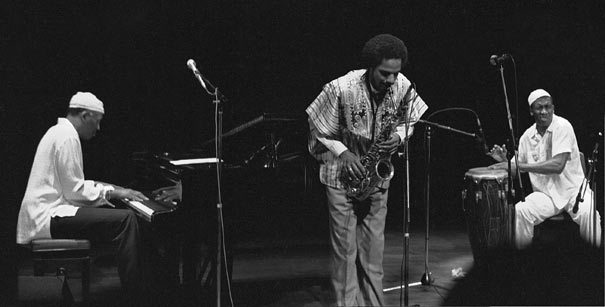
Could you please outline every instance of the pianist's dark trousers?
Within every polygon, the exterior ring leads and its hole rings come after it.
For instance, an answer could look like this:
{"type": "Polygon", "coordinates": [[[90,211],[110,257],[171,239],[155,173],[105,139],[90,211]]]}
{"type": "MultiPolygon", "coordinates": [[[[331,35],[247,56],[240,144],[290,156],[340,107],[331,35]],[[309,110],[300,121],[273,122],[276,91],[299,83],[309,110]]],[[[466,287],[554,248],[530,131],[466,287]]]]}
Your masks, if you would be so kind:
{"type": "Polygon", "coordinates": [[[117,263],[118,271],[123,288],[129,295],[140,296],[142,291],[140,283],[141,281],[141,246],[139,225],[135,214],[129,209],[91,208],[80,207],[75,216],[67,217],[55,217],[51,219],[51,237],[57,239],[88,239],[92,244],[99,243],[117,243],[117,263]]]}

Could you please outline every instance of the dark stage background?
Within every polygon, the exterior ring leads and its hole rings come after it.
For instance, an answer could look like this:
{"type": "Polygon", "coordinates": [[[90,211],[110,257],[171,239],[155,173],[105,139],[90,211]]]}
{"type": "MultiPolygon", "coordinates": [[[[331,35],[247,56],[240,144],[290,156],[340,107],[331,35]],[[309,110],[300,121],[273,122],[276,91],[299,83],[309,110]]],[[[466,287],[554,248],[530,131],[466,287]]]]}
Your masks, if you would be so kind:
{"type": "MultiPolygon", "coordinates": [[[[23,1],[2,4],[0,22],[0,130],[2,188],[1,243],[2,276],[11,276],[1,288],[14,295],[16,272],[14,268],[14,240],[17,215],[38,141],[59,116],[63,116],[70,98],[76,91],[92,91],[105,103],[106,114],[96,138],[84,144],[85,171],[88,178],[126,185],[134,177],[130,155],[136,151],[173,152],[190,149],[213,136],[213,104],[186,66],[188,58],[195,59],[201,72],[229,98],[224,110],[226,131],[265,112],[294,114],[304,118],[304,110],[320,91],[323,84],[359,66],[359,52],[366,40],[378,33],[391,33],[403,39],[409,50],[409,64],[403,71],[430,107],[425,116],[444,108],[460,107],[473,109],[480,117],[489,145],[504,143],[509,135],[500,72],[488,63],[491,54],[511,53],[515,58],[518,93],[515,89],[514,66],[506,62],[505,71],[512,113],[520,135],[532,122],[525,98],[534,88],[545,88],[554,96],[557,113],[567,118],[574,125],[580,149],[588,155],[595,144],[594,132],[603,131],[605,86],[604,1],[261,1],[23,1]]],[[[432,138],[431,214],[436,225],[461,225],[460,195],[465,170],[490,163],[473,140],[445,131],[435,131],[432,138]]],[[[410,147],[413,225],[423,225],[425,154],[423,143],[424,128],[418,126],[410,147]]],[[[448,112],[435,116],[431,120],[470,132],[477,132],[475,119],[470,112],[448,112]]],[[[399,174],[393,181],[388,228],[401,227],[401,169],[398,165],[399,174]]],[[[307,204],[323,224],[328,224],[320,201],[307,204]]],[[[602,165],[600,161],[598,189],[602,200],[602,165]]]]}

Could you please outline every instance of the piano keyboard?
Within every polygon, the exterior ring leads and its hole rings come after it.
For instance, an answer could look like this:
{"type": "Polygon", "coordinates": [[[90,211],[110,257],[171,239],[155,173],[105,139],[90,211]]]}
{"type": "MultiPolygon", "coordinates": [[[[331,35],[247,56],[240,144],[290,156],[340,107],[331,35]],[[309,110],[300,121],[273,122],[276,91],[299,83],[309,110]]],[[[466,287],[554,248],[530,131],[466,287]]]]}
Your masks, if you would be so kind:
{"type": "Polygon", "coordinates": [[[130,200],[124,200],[127,205],[132,209],[141,217],[147,221],[151,223],[156,215],[172,212],[176,209],[176,204],[169,202],[162,202],[156,201],[150,198],[149,200],[140,201],[130,200]]]}
{"type": "Polygon", "coordinates": [[[151,220],[151,217],[155,211],[152,209],[146,206],[142,203],[141,202],[132,200],[132,201],[129,200],[128,202],[132,208],[141,213],[149,220],[151,220]]]}

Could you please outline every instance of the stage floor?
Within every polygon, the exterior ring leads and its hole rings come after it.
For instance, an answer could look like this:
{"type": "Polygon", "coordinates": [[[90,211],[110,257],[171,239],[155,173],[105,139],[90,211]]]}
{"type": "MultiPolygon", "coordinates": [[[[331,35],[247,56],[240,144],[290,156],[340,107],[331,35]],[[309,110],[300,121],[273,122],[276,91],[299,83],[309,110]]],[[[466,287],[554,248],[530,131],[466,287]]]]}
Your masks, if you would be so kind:
{"type": "MultiPolygon", "coordinates": [[[[334,301],[329,282],[329,248],[327,236],[282,236],[258,238],[238,243],[235,248],[231,290],[234,306],[277,306],[306,307],[333,306],[334,301]]],[[[522,292],[518,300],[505,300],[516,287],[510,286],[491,297],[496,285],[500,290],[502,284],[523,286],[528,281],[508,280],[520,276],[512,273],[515,269],[525,270],[523,266],[508,266],[510,262],[496,261],[503,266],[499,268],[492,267],[489,274],[476,272],[468,279],[473,269],[473,257],[465,228],[434,230],[430,233],[428,267],[435,281],[430,285],[417,285],[425,271],[425,235],[423,230],[411,231],[410,240],[408,305],[435,306],[450,303],[456,305],[496,305],[504,303],[517,303],[511,305],[539,305],[541,296],[549,293],[537,293],[529,298],[530,293],[522,292]]],[[[57,277],[34,277],[29,260],[24,258],[20,261],[18,281],[18,296],[20,304],[30,306],[54,306],[60,301],[61,285],[57,277]]],[[[387,306],[402,306],[404,294],[399,290],[402,284],[403,234],[390,230],[386,235],[384,259],[384,293],[387,306]]],[[[118,306],[125,305],[120,289],[120,283],[115,265],[104,256],[93,260],[91,290],[91,306],[118,306]]],[[[574,254],[583,269],[585,263],[591,266],[584,272],[576,266],[563,275],[570,283],[577,284],[574,280],[587,272],[593,272],[588,280],[598,293],[580,291],[581,300],[578,305],[603,305],[603,260],[602,250],[597,253],[574,254]]],[[[184,289],[163,293],[157,305],[186,306],[213,306],[216,302],[204,300],[198,292],[194,297],[180,293],[184,289]]],[[[76,301],[81,298],[80,280],[76,277],[69,282],[76,301]]],[[[551,254],[559,259],[561,254],[554,254],[549,250],[543,250],[536,258],[551,254]]],[[[521,262],[531,258],[513,256],[514,261],[521,262]]],[[[547,305],[553,305],[552,296],[542,301],[547,305]]],[[[230,306],[228,299],[224,298],[221,306],[230,306]]],[[[561,305],[569,305],[570,300],[560,300],[561,305]]],[[[547,271],[544,276],[560,276],[547,271]]],[[[527,291],[544,290],[535,287],[527,291]]],[[[540,265],[533,265],[542,271],[540,265]]],[[[559,269],[548,266],[553,270],[559,269]]]]}

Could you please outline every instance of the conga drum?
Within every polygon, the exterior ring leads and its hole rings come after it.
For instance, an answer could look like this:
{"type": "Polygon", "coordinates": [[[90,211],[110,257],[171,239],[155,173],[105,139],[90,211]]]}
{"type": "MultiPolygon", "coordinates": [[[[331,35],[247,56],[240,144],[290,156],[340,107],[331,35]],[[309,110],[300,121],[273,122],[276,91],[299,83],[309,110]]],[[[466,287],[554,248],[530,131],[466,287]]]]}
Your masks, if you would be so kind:
{"type": "Polygon", "coordinates": [[[505,170],[492,170],[485,167],[479,167],[468,170],[465,174],[465,183],[466,189],[462,192],[463,204],[472,252],[476,263],[480,263],[482,258],[491,250],[502,248],[509,248],[513,246],[514,240],[514,221],[515,215],[514,206],[507,203],[508,174],[505,170]]]}

